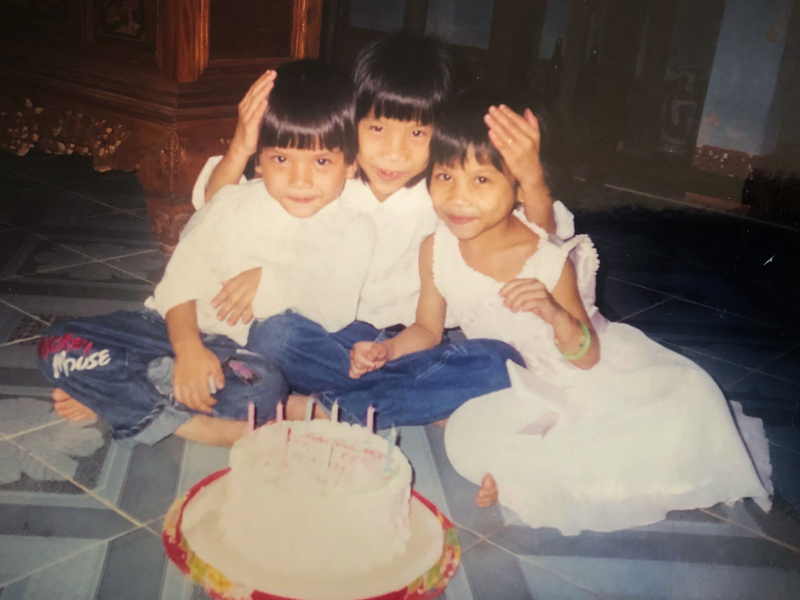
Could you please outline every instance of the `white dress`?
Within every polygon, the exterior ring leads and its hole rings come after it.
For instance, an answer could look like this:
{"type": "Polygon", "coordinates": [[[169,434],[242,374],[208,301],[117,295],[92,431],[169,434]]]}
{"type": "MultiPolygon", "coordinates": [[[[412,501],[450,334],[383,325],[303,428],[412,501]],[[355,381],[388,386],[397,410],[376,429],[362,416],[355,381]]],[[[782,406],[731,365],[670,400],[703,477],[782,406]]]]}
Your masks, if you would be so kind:
{"type": "Polygon", "coordinates": [[[561,357],[555,345],[552,327],[531,313],[513,313],[503,307],[499,292],[502,284],[470,268],[462,258],[456,238],[442,224],[435,230],[433,280],[468,338],[495,338],[511,344],[524,356],[528,369],[507,363],[513,387],[468,401],[451,416],[445,432],[446,450],[454,468],[477,485],[487,472],[497,480],[500,500],[533,527],[554,527],[571,536],[583,530],[610,531],[660,522],[668,511],[699,508],[752,496],[768,511],[770,493],[768,448],[761,421],[743,415],[739,406],[732,407],[748,446],[743,441],[724,396],[709,375],[688,359],[657,344],[635,328],[602,319],[593,304],[597,254],[587,236],[577,236],[563,243],[528,223],[541,236],[538,250],[528,259],[518,277],[539,279],[552,291],[569,255],[576,264],[580,293],[601,342],[601,361],[592,369],[583,372],[561,357]]]}

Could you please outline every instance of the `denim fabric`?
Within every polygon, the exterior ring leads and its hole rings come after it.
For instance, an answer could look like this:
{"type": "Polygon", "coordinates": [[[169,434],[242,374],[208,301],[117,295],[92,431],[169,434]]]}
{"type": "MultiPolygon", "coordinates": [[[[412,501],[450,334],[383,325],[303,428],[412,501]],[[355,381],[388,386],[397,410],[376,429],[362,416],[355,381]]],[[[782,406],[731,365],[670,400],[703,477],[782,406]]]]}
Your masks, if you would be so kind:
{"type": "Polygon", "coordinates": [[[469,399],[508,387],[510,383],[505,362],[510,359],[522,365],[524,361],[516,350],[501,341],[480,339],[452,342],[446,339],[436,348],[404,356],[358,379],[349,378],[350,350],[357,341],[378,341],[396,336],[398,331],[379,330],[364,322],[355,322],[338,332],[331,334],[315,323],[293,313],[285,313],[260,322],[251,328],[248,348],[276,360],[293,391],[300,394],[314,394],[325,409],[329,410],[334,401],[338,399],[340,420],[364,425],[368,405],[376,408],[376,426],[380,429],[393,426],[426,424],[449,417],[457,408],[469,399]]]}
{"type": "MultiPolygon", "coordinates": [[[[94,411],[113,428],[113,436],[128,446],[140,442],[152,444],[169,435],[196,412],[175,401],[172,394],[172,370],[174,355],[169,339],[165,321],[154,311],[145,310],[133,312],[125,311],[54,324],[42,339],[39,346],[39,369],[51,383],[94,411]]],[[[220,359],[225,377],[225,387],[213,394],[216,401],[211,416],[240,420],[246,420],[248,403],[253,402],[256,407],[257,421],[261,423],[274,418],[277,403],[288,395],[288,385],[275,363],[240,346],[225,336],[203,334],[203,344],[220,359]]]]}

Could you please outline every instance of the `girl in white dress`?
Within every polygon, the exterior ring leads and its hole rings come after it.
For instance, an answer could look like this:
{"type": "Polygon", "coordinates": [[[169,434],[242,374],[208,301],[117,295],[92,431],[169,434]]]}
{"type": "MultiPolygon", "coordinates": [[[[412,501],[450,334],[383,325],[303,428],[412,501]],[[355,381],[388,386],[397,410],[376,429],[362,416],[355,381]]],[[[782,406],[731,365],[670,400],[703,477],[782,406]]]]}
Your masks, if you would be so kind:
{"type": "Polygon", "coordinates": [[[471,92],[459,97],[439,119],[431,147],[430,194],[441,224],[423,244],[420,257],[421,291],[416,323],[389,341],[357,343],[351,354],[351,375],[359,376],[401,356],[437,345],[446,315],[459,323],[468,338],[496,338],[514,346],[525,359],[525,367],[508,361],[511,388],[468,401],[449,419],[445,435],[446,449],[454,468],[480,487],[477,504],[488,505],[499,499],[533,527],[556,527],[569,536],[584,530],[609,531],[662,521],[668,511],[699,508],[752,496],[767,510],[770,494],[768,449],[760,421],[745,416],[735,405],[736,422],[721,391],[703,370],[686,358],[666,349],[629,325],[607,322],[594,307],[594,280],[599,261],[588,236],[577,236],[564,243],[525,220],[524,209],[517,207],[517,181],[497,149],[503,142],[484,125],[488,104],[480,93],[471,92]]]}

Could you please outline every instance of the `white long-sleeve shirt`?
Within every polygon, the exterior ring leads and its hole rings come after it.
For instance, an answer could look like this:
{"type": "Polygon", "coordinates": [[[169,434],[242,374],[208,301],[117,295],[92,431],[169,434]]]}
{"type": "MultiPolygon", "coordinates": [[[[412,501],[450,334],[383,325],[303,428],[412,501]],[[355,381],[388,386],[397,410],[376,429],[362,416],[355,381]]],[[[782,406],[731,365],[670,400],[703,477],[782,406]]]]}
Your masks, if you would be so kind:
{"type": "MultiPolygon", "coordinates": [[[[351,207],[368,213],[374,222],[377,238],[368,274],[361,293],[357,317],[379,329],[398,324],[409,326],[415,322],[420,290],[419,251],[422,241],[435,230],[438,220],[424,179],[413,187],[400,190],[381,203],[366,184],[358,178],[347,181],[342,198],[351,207]]],[[[211,158],[204,167],[194,187],[192,201],[198,210],[205,202],[205,189],[213,169],[221,161],[222,156],[211,158]]],[[[573,215],[559,200],[553,206],[557,225],[556,237],[567,239],[574,235],[573,215]]],[[[447,319],[446,327],[458,326],[457,322],[447,319]]]]}
{"type": "Polygon", "coordinates": [[[246,344],[250,326],[240,322],[233,326],[219,320],[210,302],[222,288],[222,282],[250,268],[262,267],[260,284],[252,304],[255,319],[263,319],[290,309],[318,323],[330,332],[340,329],[355,319],[360,294],[370,264],[375,242],[375,227],[370,217],[340,198],[308,218],[294,218],[268,193],[261,178],[224,187],[211,202],[193,215],[183,232],[163,278],[146,304],[164,316],[171,308],[192,300],[196,300],[198,324],[201,331],[226,335],[241,345],[246,344]]]}

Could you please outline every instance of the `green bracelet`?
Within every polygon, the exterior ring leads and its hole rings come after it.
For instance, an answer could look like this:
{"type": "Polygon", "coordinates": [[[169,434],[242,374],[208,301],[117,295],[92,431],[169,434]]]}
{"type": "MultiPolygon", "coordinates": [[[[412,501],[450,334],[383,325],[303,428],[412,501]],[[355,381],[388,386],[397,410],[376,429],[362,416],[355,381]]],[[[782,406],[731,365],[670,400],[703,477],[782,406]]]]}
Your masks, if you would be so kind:
{"type": "Polygon", "coordinates": [[[583,335],[583,339],[581,343],[581,347],[573,354],[567,354],[563,352],[556,342],[556,345],[562,357],[568,360],[577,360],[583,357],[587,352],[591,344],[591,334],[587,325],[580,321],[579,322],[583,335]]]}

